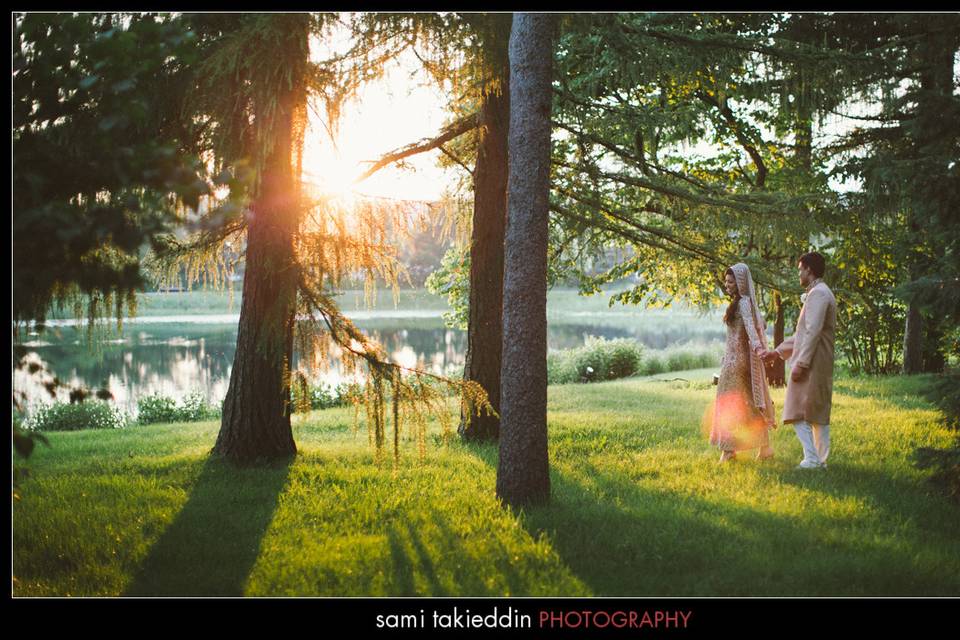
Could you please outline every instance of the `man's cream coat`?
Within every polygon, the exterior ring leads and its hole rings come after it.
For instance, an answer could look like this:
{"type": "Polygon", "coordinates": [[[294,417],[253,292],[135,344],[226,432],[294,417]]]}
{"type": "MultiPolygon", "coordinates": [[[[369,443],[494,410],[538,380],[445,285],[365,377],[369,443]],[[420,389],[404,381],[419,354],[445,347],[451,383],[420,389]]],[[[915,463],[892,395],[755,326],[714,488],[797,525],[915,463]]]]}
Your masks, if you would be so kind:
{"type": "Polygon", "coordinates": [[[819,425],[829,424],[832,400],[832,394],[836,321],[836,300],[832,292],[822,280],[817,280],[807,291],[806,298],[800,313],[794,335],[787,339],[776,348],[781,357],[789,362],[791,367],[807,366],[808,375],[800,383],[789,379],[782,417],[784,423],[803,421],[819,425]]]}

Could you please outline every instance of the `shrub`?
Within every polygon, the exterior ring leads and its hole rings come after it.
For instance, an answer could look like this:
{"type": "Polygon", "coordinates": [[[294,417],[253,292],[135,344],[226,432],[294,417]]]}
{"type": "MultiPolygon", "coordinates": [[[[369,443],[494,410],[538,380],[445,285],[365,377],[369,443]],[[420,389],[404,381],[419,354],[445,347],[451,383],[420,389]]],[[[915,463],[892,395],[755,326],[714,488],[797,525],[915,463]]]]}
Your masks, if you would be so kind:
{"type": "Polygon", "coordinates": [[[665,372],[667,370],[663,359],[656,355],[651,354],[642,360],[640,372],[643,375],[653,375],[665,372]]]}
{"type": "Polygon", "coordinates": [[[130,422],[130,417],[125,412],[102,401],[91,401],[76,403],[67,403],[57,402],[50,405],[40,406],[26,424],[26,428],[36,431],[71,431],[87,429],[112,429],[125,428],[130,422]]]}
{"type": "Polygon", "coordinates": [[[724,348],[723,344],[686,344],[672,347],[657,353],[662,363],[657,371],[648,371],[646,365],[643,369],[645,374],[661,373],[713,367],[719,368],[724,348]]]}
{"type": "Polygon", "coordinates": [[[306,383],[304,378],[298,378],[297,382],[291,385],[291,400],[296,411],[320,410],[348,404],[346,397],[348,393],[348,387],[344,384],[339,384],[335,386],[324,383],[313,385],[306,383]]]}
{"type": "Polygon", "coordinates": [[[572,350],[548,352],[547,359],[547,372],[548,384],[566,384],[578,381],[577,371],[570,353],[572,350]]]}
{"type": "Polygon", "coordinates": [[[183,398],[179,404],[172,398],[157,392],[148,396],[141,397],[138,401],[137,420],[140,425],[168,422],[188,422],[199,421],[219,417],[221,412],[219,407],[207,403],[203,394],[195,390],[183,398]]]}
{"type": "Polygon", "coordinates": [[[163,395],[158,392],[138,399],[137,408],[138,420],[139,424],[147,424],[163,422],[171,422],[175,421],[176,411],[176,403],[173,398],[163,395]]]}
{"type": "Polygon", "coordinates": [[[547,363],[548,383],[554,384],[608,380],[630,376],[638,373],[642,355],[642,346],[633,340],[625,339],[609,340],[590,336],[583,347],[553,352],[548,355],[547,363]]]}
{"type": "Polygon", "coordinates": [[[221,410],[220,406],[208,404],[203,394],[198,391],[194,391],[183,398],[178,409],[177,421],[200,421],[219,417],[221,414],[221,410]]]}
{"type": "Polygon", "coordinates": [[[719,367],[723,349],[723,344],[689,344],[658,351],[644,352],[641,344],[629,339],[608,340],[590,336],[583,347],[550,352],[547,357],[548,384],[561,384],[607,380],[639,375],[653,375],[667,372],[714,367],[719,367]]]}

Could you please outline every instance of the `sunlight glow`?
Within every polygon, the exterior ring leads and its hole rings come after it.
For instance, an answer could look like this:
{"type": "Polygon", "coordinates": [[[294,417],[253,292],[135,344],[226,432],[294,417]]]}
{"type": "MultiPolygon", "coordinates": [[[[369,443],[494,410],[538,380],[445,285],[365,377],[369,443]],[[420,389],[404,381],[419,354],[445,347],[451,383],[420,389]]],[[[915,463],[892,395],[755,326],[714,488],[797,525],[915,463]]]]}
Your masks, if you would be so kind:
{"type": "Polygon", "coordinates": [[[720,393],[704,412],[701,423],[702,434],[709,439],[721,440],[729,444],[733,450],[749,449],[758,446],[765,428],[763,417],[750,409],[748,400],[742,393],[735,391],[720,393]]]}
{"type": "Polygon", "coordinates": [[[449,99],[435,84],[429,84],[419,62],[411,55],[404,55],[381,78],[362,88],[356,100],[344,105],[335,141],[331,140],[321,104],[314,104],[309,111],[309,122],[305,144],[303,169],[305,182],[314,185],[325,194],[346,198],[360,195],[407,200],[437,201],[452,182],[455,171],[436,167],[437,149],[404,160],[405,170],[390,165],[359,184],[353,183],[373,162],[386,154],[410,143],[435,136],[442,128],[446,116],[443,107],[449,99]]]}

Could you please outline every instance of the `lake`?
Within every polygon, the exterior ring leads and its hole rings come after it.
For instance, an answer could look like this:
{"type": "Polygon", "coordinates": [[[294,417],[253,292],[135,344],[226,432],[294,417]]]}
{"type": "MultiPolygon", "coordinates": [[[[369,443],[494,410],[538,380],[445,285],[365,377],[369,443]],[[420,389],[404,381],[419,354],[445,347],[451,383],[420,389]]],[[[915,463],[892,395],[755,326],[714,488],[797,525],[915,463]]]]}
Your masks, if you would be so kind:
{"type": "MultiPolygon", "coordinates": [[[[24,331],[20,342],[34,359],[42,359],[53,373],[67,383],[110,389],[118,406],[134,414],[138,398],[158,391],[178,399],[194,391],[200,391],[212,402],[221,402],[226,392],[236,346],[238,313],[164,313],[164,307],[152,309],[148,306],[145,315],[125,322],[121,333],[112,324],[99,329],[100,335],[88,342],[86,328],[70,320],[51,320],[43,333],[24,331]]],[[[704,316],[692,311],[641,310],[630,308],[606,309],[596,301],[585,302],[552,294],[548,312],[548,348],[565,349],[582,345],[588,336],[636,339],[648,349],[658,350],[685,343],[711,344],[724,341],[725,331],[717,313],[704,316]]],[[[466,344],[466,332],[445,327],[442,317],[443,307],[434,300],[407,309],[401,300],[400,308],[381,310],[350,310],[346,312],[362,330],[383,345],[394,362],[440,374],[461,374],[466,344]]],[[[15,369],[14,388],[27,391],[28,406],[51,399],[35,377],[15,369]]],[[[333,358],[328,371],[312,379],[334,385],[343,380],[337,360],[333,358]]],[[[300,361],[295,357],[294,367],[304,369],[300,361]]]]}

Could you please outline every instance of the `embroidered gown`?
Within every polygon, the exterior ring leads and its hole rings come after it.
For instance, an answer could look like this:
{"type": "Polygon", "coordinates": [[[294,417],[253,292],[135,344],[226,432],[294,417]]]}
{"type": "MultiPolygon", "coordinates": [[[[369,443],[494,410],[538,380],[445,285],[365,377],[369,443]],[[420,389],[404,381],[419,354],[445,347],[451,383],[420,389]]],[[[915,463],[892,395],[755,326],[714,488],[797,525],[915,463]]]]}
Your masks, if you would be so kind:
{"type": "Polygon", "coordinates": [[[731,323],[727,324],[727,333],[725,351],[720,372],[716,400],[714,405],[710,435],[710,443],[725,451],[736,451],[769,446],[768,430],[775,427],[774,410],[759,354],[764,351],[765,335],[762,342],[752,317],[749,299],[741,298],[731,323]]]}

